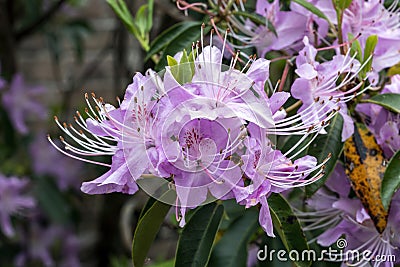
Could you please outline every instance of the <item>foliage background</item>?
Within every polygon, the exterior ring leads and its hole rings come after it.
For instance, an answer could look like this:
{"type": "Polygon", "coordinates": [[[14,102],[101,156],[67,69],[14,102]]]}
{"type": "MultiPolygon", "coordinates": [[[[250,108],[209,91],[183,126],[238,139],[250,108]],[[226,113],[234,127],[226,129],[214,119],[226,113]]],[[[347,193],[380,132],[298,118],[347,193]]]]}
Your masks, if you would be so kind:
{"type": "MultiPolygon", "coordinates": [[[[36,240],[34,244],[21,244],[20,239],[29,239],[33,233],[29,229],[37,220],[44,230],[56,226],[60,226],[65,229],[71,229],[79,241],[78,248],[81,266],[130,266],[131,239],[138,215],[148,197],[144,194],[138,194],[133,197],[120,194],[90,196],[82,193],[79,189],[81,182],[90,180],[103,173],[104,169],[57,157],[44,158],[44,164],[55,165],[67,176],[74,176],[75,186],[70,186],[64,191],[56,186],[57,177],[35,173],[33,166],[33,158],[38,154],[28,147],[38,138],[43,142],[35,149],[55,155],[47,145],[46,134],[50,133],[57,137],[60,133],[53,120],[53,115],[57,115],[61,121],[72,122],[76,110],[84,112],[85,103],[84,94],[93,92],[112,103],[116,104],[115,96],[122,97],[125,89],[135,72],[141,72],[150,67],[152,63],[144,63],[145,54],[136,39],[130,34],[105,0],[32,0],[26,1],[0,0],[0,56],[1,76],[9,82],[15,73],[21,73],[27,86],[42,86],[45,91],[34,99],[49,109],[44,120],[36,116],[29,116],[29,133],[25,136],[20,134],[1,117],[0,136],[0,172],[6,176],[28,177],[30,184],[26,191],[34,196],[38,205],[34,212],[23,212],[13,218],[13,224],[23,229],[24,237],[19,234],[11,240],[0,233],[0,266],[14,266],[14,258],[28,246],[40,246],[39,242],[44,242],[44,237],[36,240]]],[[[177,10],[173,2],[158,0],[155,4],[152,38],[164,29],[177,22],[191,19],[177,10]]],[[[152,261],[173,256],[177,238],[174,227],[167,225],[161,229],[158,239],[149,256],[152,261]]],[[[60,245],[64,240],[56,240],[47,248],[56,262],[56,266],[60,266],[63,256],[60,245]]],[[[147,1],[126,1],[131,10],[136,10],[147,1]]],[[[27,266],[45,266],[42,261],[33,259],[28,261],[27,266]]],[[[6,109],[1,105],[2,112],[6,109]]]]}

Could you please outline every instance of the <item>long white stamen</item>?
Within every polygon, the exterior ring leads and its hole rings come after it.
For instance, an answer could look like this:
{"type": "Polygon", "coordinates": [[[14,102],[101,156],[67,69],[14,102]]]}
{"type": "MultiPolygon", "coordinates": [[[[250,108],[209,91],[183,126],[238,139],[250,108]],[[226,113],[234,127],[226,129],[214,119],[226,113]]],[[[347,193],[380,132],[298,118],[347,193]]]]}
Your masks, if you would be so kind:
{"type": "Polygon", "coordinates": [[[50,137],[51,136],[48,136],[48,140],[53,146],[54,147],[60,152],[65,155],[74,159],[75,159],[89,163],[90,163],[107,167],[111,167],[111,165],[105,163],[99,162],[94,161],[79,157],[78,157],[66,152],[58,147],[53,141],[50,137]]]}

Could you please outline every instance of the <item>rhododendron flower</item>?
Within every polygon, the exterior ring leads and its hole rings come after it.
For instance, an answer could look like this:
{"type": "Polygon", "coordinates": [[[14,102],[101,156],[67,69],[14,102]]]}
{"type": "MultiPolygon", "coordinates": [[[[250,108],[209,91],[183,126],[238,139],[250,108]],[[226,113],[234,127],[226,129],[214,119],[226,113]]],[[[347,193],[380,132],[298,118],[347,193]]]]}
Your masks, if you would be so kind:
{"type": "MultiPolygon", "coordinates": [[[[343,141],[350,137],[354,131],[353,122],[351,118],[347,113],[347,108],[346,103],[353,98],[355,94],[359,94],[362,92],[357,92],[363,83],[358,83],[353,87],[344,91],[343,88],[356,78],[358,73],[363,68],[357,60],[349,56],[349,52],[346,56],[340,55],[334,56],[332,60],[321,63],[314,61],[318,51],[309,43],[308,37],[304,37],[303,41],[305,46],[299,53],[299,55],[296,59],[297,68],[295,72],[299,77],[294,82],[291,88],[291,91],[294,97],[301,100],[303,104],[300,108],[299,113],[314,104],[316,99],[326,103],[322,113],[323,114],[336,108],[331,104],[337,102],[340,108],[340,113],[344,120],[342,135],[343,141]],[[341,75],[345,75],[341,81],[341,75]]],[[[312,112],[303,118],[309,120],[309,115],[313,116],[319,121],[321,116],[321,111],[312,110],[312,112]]]]}
{"type": "MultiPolygon", "coordinates": [[[[288,156],[297,147],[304,146],[304,140],[311,135],[315,136],[321,132],[335,113],[329,109],[321,120],[301,121],[305,114],[301,112],[286,119],[286,114],[281,108],[290,95],[282,92],[268,97],[263,89],[269,74],[269,61],[264,59],[251,59],[242,70],[235,69],[239,54],[234,56],[229,67],[222,64],[222,51],[211,45],[199,50],[199,46],[193,48],[190,59],[180,53],[174,57],[175,62],[184,58],[189,62],[167,66],[164,73],[155,73],[149,69],[144,76],[136,73],[119,107],[115,107],[92,95],[92,100],[86,95],[88,105],[86,121],[78,112],[75,120],[81,131],[72,126],[55,121],[71,139],[61,138],[66,150],[56,149],[74,158],[110,167],[109,171],[93,181],[82,183],[82,191],[93,194],[120,192],[132,194],[138,190],[138,184],[151,195],[166,184],[175,191],[176,197],[172,204],[177,207],[177,217],[182,227],[185,223],[185,213],[188,208],[194,208],[207,202],[210,195],[214,199],[227,199],[232,198],[249,207],[258,203],[262,204],[260,222],[269,235],[273,236],[272,225],[267,203],[270,190],[278,192],[292,187],[306,185],[320,178],[324,161],[318,164],[315,158],[308,156],[292,161],[296,154],[288,156]],[[260,136],[289,135],[294,134],[304,136],[291,150],[284,154],[274,149],[270,142],[260,136]],[[91,161],[88,156],[112,155],[111,165],[91,161]],[[158,177],[155,184],[154,179],[142,178],[148,174],[158,177]],[[310,173],[317,170],[315,177],[307,178],[310,173]],[[259,153],[267,153],[260,159],[259,153]],[[250,166],[257,166],[253,171],[250,166]]],[[[312,106],[319,112],[323,113],[326,104],[316,101],[312,106]]]]}
{"type": "Polygon", "coordinates": [[[394,263],[399,262],[400,250],[399,251],[400,239],[400,233],[398,227],[400,222],[397,215],[400,207],[399,194],[395,194],[390,207],[387,226],[381,235],[378,231],[359,199],[350,197],[350,184],[344,170],[343,166],[338,163],[334,172],[326,183],[326,187],[320,188],[307,202],[310,211],[297,211],[297,214],[301,220],[308,224],[302,229],[306,231],[319,230],[323,229],[324,232],[311,241],[317,240],[318,243],[323,246],[330,246],[336,242],[340,237],[345,236],[347,245],[344,249],[344,253],[340,254],[334,254],[337,252],[327,253],[325,259],[329,261],[337,261],[346,260],[347,263],[356,266],[363,266],[369,262],[375,266],[394,266],[394,263]],[[356,251],[361,255],[366,251],[370,251],[369,258],[355,257],[356,253],[344,254],[347,251],[356,251]],[[395,261],[390,261],[391,254],[395,256],[395,261]],[[343,258],[345,254],[347,258],[343,258]]]}
{"type": "Polygon", "coordinates": [[[378,35],[378,42],[374,51],[374,59],[372,62],[373,71],[378,72],[383,69],[394,65],[400,61],[400,15],[398,11],[398,1],[394,1],[388,8],[385,8],[383,1],[377,0],[363,1],[365,0],[353,0],[349,8],[344,11],[343,26],[343,34],[346,38],[348,33],[351,33],[355,36],[360,36],[358,40],[359,40],[362,47],[365,47],[367,38],[371,35],[378,35]]]}
{"type": "Polygon", "coordinates": [[[309,156],[305,156],[294,161],[289,158],[278,150],[273,149],[271,142],[265,135],[266,132],[252,124],[247,127],[250,135],[246,138],[245,143],[248,150],[242,157],[243,162],[245,162],[244,169],[245,176],[253,182],[249,187],[251,194],[239,197],[239,200],[248,207],[261,203],[260,217],[259,218],[260,224],[269,236],[274,236],[273,232],[271,216],[269,210],[267,199],[271,192],[279,193],[289,188],[307,185],[321,177],[322,169],[321,167],[325,162],[318,165],[316,158],[309,156]],[[313,171],[317,171],[313,177],[308,177],[313,171]]]}
{"type": "Polygon", "coordinates": [[[261,16],[265,17],[267,23],[271,23],[274,30],[273,32],[267,25],[257,25],[247,19],[243,21],[239,18],[233,16],[229,18],[232,26],[240,30],[243,34],[236,34],[234,30],[232,29],[230,34],[246,45],[233,47],[240,48],[251,46],[256,47],[259,56],[264,57],[268,51],[275,50],[287,49],[287,51],[295,51],[299,41],[306,35],[307,18],[303,15],[292,11],[280,11],[279,0],[275,0],[271,3],[267,0],[258,0],[256,6],[256,13],[261,16]]]}
{"type": "Polygon", "coordinates": [[[24,191],[28,184],[28,180],[23,178],[11,177],[6,177],[0,173],[0,228],[3,233],[8,237],[13,236],[15,232],[11,222],[11,216],[17,214],[26,209],[30,209],[34,207],[35,203],[34,199],[30,196],[25,194],[24,191]]]}
{"type": "MultiPolygon", "coordinates": [[[[343,37],[346,41],[350,32],[353,36],[357,36],[362,48],[365,48],[367,38],[371,35],[378,35],[378,42],[374,51],[374,59],[372,62],[373,71],[376,73],[385,68],[393,66],[400,61],[400,15],[398,11],[398,1],[393,1],[387,9],[384,5],[384,1],[376,0],[353,0],[348,8],[345,9],[343,14],[342,31],[343,37]]],[[[324,14],[332,23],[337,24],[337,17],[335,9],[331,1],[319,0],[307,0],[311,3],[324,13],[324,14]]],[[[303,7],[293,2],[291,5],[291,9],[299,13],[305,14],[308,18],[313,20],[318,26],[318,31],[323,39],[326,35],[325,30],[320,31],[321,28],[326,30],[326,21],[322,19],[314,19],[315,15],[310,12],[303,7]]]]}

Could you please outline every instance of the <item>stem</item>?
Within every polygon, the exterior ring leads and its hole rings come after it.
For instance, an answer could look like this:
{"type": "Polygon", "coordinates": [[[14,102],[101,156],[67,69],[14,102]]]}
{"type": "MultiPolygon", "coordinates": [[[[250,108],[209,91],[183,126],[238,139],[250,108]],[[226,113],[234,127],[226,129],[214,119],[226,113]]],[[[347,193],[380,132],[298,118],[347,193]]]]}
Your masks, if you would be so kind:
{"type": "Polygon", "coordinates": [[[286,113],[288,113],[292,111],[298,107],[303,103],[301,102],[303,101],[299,100],[292,105],[285,109],[286,113]]]}
{"type": "Polygon", "coordinates": [[[202,9],[197,7],[196,5],[187,3],[186,1],[181,0],[177,0],[177,5],[178,9],[183,10],[190,9],[194,11],[199,13],[204,14],[211,16],[215,15],[206,9],[204,10],[202,9]],[[182,8],[181,6],[182,4],[182,8]]]}
{"type": "Polygon", "coordinates": [[[337,7],[334,0],[332,0],[332,3],[336,11],[337,16],[338,28],[338,40],[340,47],[340,51],[342,55],[345,55],[347,49],[343,46],[341,45],[344,43],[342,26],[343,20],[343,10],[337,7]]]}
{"type": "Polygon", "coordinates": [[[287,59],[286,64],[282,75],[281,82],[279,85],[278,92],[279,92],[283,91],[284,85],[285,84],[288,73],[290,66],[290,61],[288,60],[287,59]]]}

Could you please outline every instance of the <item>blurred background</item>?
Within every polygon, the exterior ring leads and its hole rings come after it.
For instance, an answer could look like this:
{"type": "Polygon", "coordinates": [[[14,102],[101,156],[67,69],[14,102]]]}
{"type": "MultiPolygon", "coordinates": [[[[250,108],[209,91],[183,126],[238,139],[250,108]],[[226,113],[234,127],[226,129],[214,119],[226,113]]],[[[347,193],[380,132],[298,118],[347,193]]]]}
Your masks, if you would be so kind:
{"type": "MultiPolygon", "coordinates": [[[[130,254],[131,240],[137,217],[148,197],[143,192],[132,196],[120,194],[98,195],[86,195],[79,190],[81,182],[92,180],[105,172],[106,168],[84,163],[64,156],[51,146],[47,139],[49,133],[55,141],[62,132],[53,120],[56,115],[60,122],[73,123],[76,110],[83,114],[86,106],[84,94],[93,92],[107,102],[117,105],[116,96],[122,97],[135,72],[141,72],[152,66],[152,62],[144,62],[145,53],[133,36],[129,33],[104,0],[0,0],[0,242],[0,266],[66,266],[70,267],[85,266],[131,266],[130,254]]],[[[177,22],[191,19],[182,14],[172,1],[156,0],[150,41],[162,31],[177,22]]],[[[167,223],[162,228],[150,253],[150,263],[169,258],[174,255],[177,236],[176,225],[167,223]]],[[[148,1],[125,1],[131,10],[136,10],[148,1]]]]}

